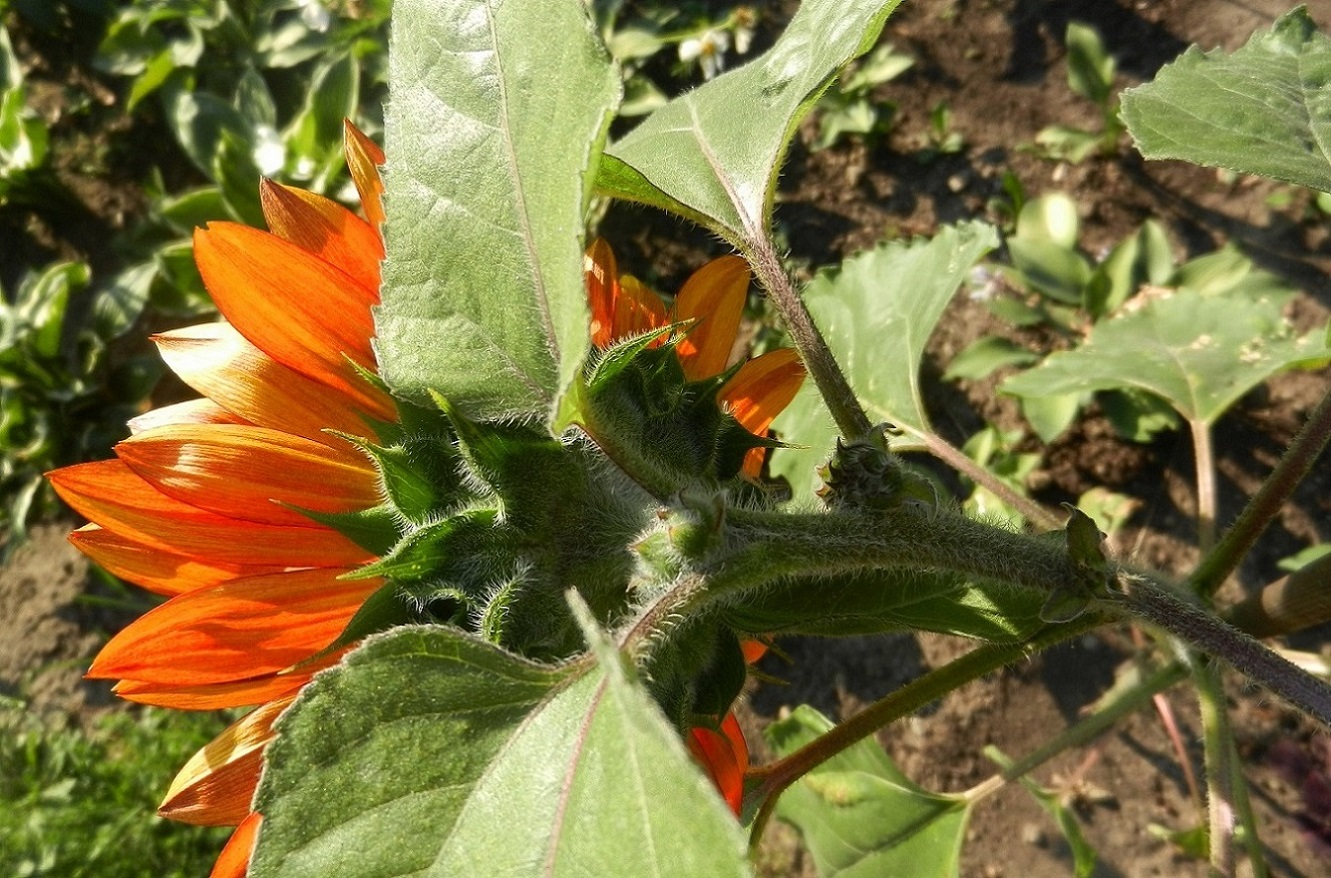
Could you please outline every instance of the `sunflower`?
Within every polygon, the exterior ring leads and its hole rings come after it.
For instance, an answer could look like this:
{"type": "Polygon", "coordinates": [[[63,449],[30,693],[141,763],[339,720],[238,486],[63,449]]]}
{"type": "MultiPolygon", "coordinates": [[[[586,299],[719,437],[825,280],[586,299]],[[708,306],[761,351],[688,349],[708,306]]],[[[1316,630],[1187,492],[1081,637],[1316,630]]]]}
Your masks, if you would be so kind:
{"type": "Polygon", "coordinates": [[[374,556],[321,519],[374,507],[381,501],[379,477],[372,461],[337,433],[365,436],[396,417],[392,400],[364,377],[374,371],[372,306],[377,305],[382,243],[381,149],[348,124],[345,143],[348,163],[368,221],[326,198],[264,180],[260,197],[270,233],[223,221],[195,231],[195,263],[224,321],[168,332],[154,338],[166,363],[203,398],[158,409],[131,421],[131,437],[116,446],[114,459],[62,468],[48,475],[61,498],[92,523],[70,535],[75,546],[110,572],[170,599],[133,622],[104,646],[87,676],[120,680],[114,691],[130,701],[183,709],[258,707],[225,730],[186,764],[173,783],[158,813],[194,824],[238,826],[212,874],[243,875],[260,818],[249,810],[274,720],[315,672],[335,662],[342,650],[329,650],[380,579],[342,580],[374,556]]]}

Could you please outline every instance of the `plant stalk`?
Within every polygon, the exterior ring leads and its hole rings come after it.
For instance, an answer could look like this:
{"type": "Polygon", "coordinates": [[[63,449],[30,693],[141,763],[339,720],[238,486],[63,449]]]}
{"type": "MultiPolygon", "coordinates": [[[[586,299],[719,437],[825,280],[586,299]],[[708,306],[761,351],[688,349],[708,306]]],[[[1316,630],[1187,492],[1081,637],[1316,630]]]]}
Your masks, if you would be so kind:
{"type": "Polygon", "coordinates": [[[1331,389],[1311,414],[1274,469],[1234,523],[1202,561],[1190,579],[1191,586],[1198,594],[1211,595],[1235,569],[1270,522],[1274,519],[1331,440],[1331,389]]]}
{"type": "Polygon", "coordinates": [[[1195,663],[1193,676],[1197,686],[1202,723],[1207,795],[1208,832],[1210,865],[1208,874],[1214,878],[1233,878],[1236,866],[1234,844],[1236,813],[1234,798],[1235,766],[1232,762],[1232,740],[1221,679],[1216,662],[1202,661],[1195,663]]]}
{"type": "Polygon", "coordinates": [[[793,342],[835,421],[843,439],[855,439],[869,435],[873,426],[817,326],[814,322],[775,251],[768,236],[764,234],[751,234],[746,239],[748,250],[746,255],[760,284],[765,288],[781,316],[793,342]]]}
{"type": "Polygon", "coordinates": [[[1197,491],[1197,531],[1198,547],[1203,554],[1210,551],[1215,544],[1218,498],[1215,461],[1210,425],[1198,420],[1191,420],[1189,424],[1193,441],[1197,491]]]}
{"type": "Polygon", "coordinates": [[[1128,593],[1103,604],[1118,603],[1120,612],[1125,612],[1168,632],[1203,653],[1223,660],[1276,695],[1309,714],[1325,725],[1331,725],[1331,686],[1308,673],[1246,634],[1228,625],[1216,616],[1181,597],[1165,586],[1140,577],[1133,577],[1128,593]]]}
{"type": "Polygon", "coordinates": [[[1020,513],[1038,529],[1047,531],[1061,529],[1062,522],[1059,516],[1017,492],[1001,479],[969,458],[961,451],[933,432],[915,433],[924,444],[929,453],[956,471],[989,490],[1020,513]]]}

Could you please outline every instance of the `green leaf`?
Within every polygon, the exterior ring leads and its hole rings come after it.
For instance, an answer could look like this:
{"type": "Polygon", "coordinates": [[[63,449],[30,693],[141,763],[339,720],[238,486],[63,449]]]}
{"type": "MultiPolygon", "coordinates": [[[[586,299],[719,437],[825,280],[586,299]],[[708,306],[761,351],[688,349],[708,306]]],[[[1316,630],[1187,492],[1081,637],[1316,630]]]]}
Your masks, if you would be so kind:
{"type": "MultiPolygon", "coordinates": [[[[776,814],[799,829],[823,878],[873,878],[896,875],[929,878],[958,875],[960,852],[970,811],[963,797],[932,794],[906,779],[879,745],[871,739],[863,740],[818,766],[784,793],[778,803],[776,814]]],[[[772,724],[765,734],[777,757],[784,757],[830,730],[834,725],[810,706],[801,705],[787,718],[772,724]]]]}
{"type": "Polygon", "coordinates": [[[1093,27],[1077,22],[1069,22],[1064,40],[1068,51],[1067,63],[1068,67],[1067,74],[1070,88],[1076,93],[1102,106],[1108,102],[1112,91],[1115,63],[1112,57],[1108,54],[1098,33],[1093,27]]]}
{"type": "Polygon", "coordinates": [[[1005,380],[1002,391],[1029,398],[1123,388],[1137,388],[1163,397],[1188,421],[1209,425],[1244,394],[1274,374],[1294,365],[1314,363],[1331,355],[1315,333],[1297,339],[1280,311],[1291,294],[1250,297],[1240,294],[1207,296],[1192,289],[1181,289],[1166,297],[1153,299],[1138,310],[1096,323],[1086,343],[1074,350],[1055,353],[1037,367],[1005,380]]]}
{"type": "Polygon", "coordinates": [[[596,183],[606,194],[651,205],[691,218],[738,245],[759,240],[769,225],[777,174],[790,141],[802,119],[845,64],[874,46],[885,21],[901,0],[806,0],[772,48],[758,58],[674,99],[609,148],[596,183]]]}
{"type": "Polygon", "coordinates": [[[972,380],[983,379],[998,369],[1009,366],[1025,366],[1040,360],[1039,354],[1010,339],[999,336],[985,336],[972,343],[953,358],[943,376],[945,380],[967,379],[972,380]]]}
{"type": "MultiPolygon", "coordinates": [[[[979,222],[942,228],[933,239],[887,243],[848,259],[838,270],[820,272],[804,290],[804,300],[872,421],[891,423],[907,434],[893,448],[921,448],[921,436],[930,429],[917,377],[927,340],[948,303],[978,258],[998,244],[994,228],[979,222]]],[[[812,382],[806,382],[798,396],[774,424],[783,440],[802,447],[779,449],[773,456],[773,472],[788,477],[797,498],[809,499],[819,485],[815,470],[829,458],[836,439],[836,429],[812,382]]]]}
{"type": "Polygon", "coordinates": [[[579,370],[589,343],[589,316],[582,274],[583,224],[592,171],[620,90],[618,77],[593,32],[582,4],[570,1],[532,4],[398,0],[394,10],[390,80],[396,85],[386,121],[388,230],[382,306],[377,313],[377,352],[382,376],[394,390],[422,403],[436,390],[472,418],[547,416],[579,370]]]}
{"type": "Polygon", "coordinates": [[[1331,78],[1331,40],[1319,32],[1305,8],[1301,6],[1278,19],[1269,32],[1254,35],[1245,46],[1228,56],[1217,50],[1206,54],[1194,46],[1158,73],[1154,81],[1122,93],[1122,116],[1143,155],[1152,159],[1178,159],[1265,176],[1323,191],[1331,191],[1331,90],[1325,86],[1331,78]]]}
{"type": "Polygon", "coordinates": [[[438,626],[399,629],[369,640],[336,670],[320,675],[280,721],[255,804],[265,817],[250,873],[255,878],[338,875],[348,878],[475,875],[540,876],[629,875],[747,875],[744,840],[733,817],[689,758],[680,739],[608,645],[597,639],[601,661],[553,668],[533,664],[456,630],[438,626]]]}

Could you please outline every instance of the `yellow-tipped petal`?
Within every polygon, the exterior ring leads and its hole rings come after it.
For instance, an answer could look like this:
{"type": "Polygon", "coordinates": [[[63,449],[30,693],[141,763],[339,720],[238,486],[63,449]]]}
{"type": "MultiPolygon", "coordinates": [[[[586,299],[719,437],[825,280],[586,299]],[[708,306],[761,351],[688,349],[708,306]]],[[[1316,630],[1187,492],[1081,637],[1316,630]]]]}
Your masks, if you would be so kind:
{"type": "Polygon", "coordinates": [[[297,527],[280,526],[235,520],[176,500],[154,489],[119,460],[108,460],[66,467],[48,474],[49,480],[63,500],[91,522],[149,546],[210,563],[289,567],[354,567],[371,561],[372,555],[337,532],[321,526],[297,527]]]}
{"type": "Polygon", "coordinates": [[[282,430],[323,443],[348,456],[352,451],[345,441],[329,435],[324,430],[333,430],[364,436],[369,430],[357,411],[382,419],[392,418],[392,403],[379,396],[373,408],[357,409],[360,399],[310,379],[278,363],[243,338],[234,328],[224,322],[187,327],[156,335],[154,339],[165,362],[187,384],[248,423],[282,430]]]}
{"type": "Polygon", "coordinates": [[[370,341],[374,331],[371,310],[378,292],[362,285],[343,271],[275,235],[235,223],[215,222],[194,233],[195,260],[207,288],[219,310],[243,337],[276,361],[301,374],[362,401],[365,409],[379,408],[381,403],[348,360],[371,372],[376,367],[370,341]]]}
{"type": "Polygon", "coordinates": [[[598,237],[588,249],[584,257],[583,269],[591,314],[591,337],[593,345],[599,348],[606,348],[615,340],[614,329],[615,303],[619,294],[619,281],[616,262],[612,249],[604,239],[598,237]]]}
{"type": "Polygon", "coordinates": [[[209,878],[245,878],[257,838],[258,831],[263,817],[257,813],[250,813],[236,828],[225,845],[214,865],[209,878]]]}
{"type": "Polygon", "coordinates": [[[383,584],[378,580],[338,581],[345,569],[315,569],[255,576],[185,593],[149,611],[116,634],[97,655],[87,673],[88,678],[130,680],[176,686],[197,686],[236,682],[278,673],[307,660],[334,642],[365,599],[383,584]]]}
{"type": "Polygon", "coordinates": [[[693,320],[693,324],[676,349],[685,373],[690,380],[700,380],[716,375],[725,370],[734,346],[747,295],[750,275],[747,263],[739,256],[726,256],[711,261],[690,276],[676,298],[673,317],[677,321],[693,320]]]}
{"type": "MultiPolygon", "coordinates": [[[[765,435],[773,419],[791,402],[801,386],[806,371],[794,349],[783,348],[772,351],[745,363],[722,388],[718,396],[744,428],[759,437],[765,435]]],[[[744,473],[755,478],[760,472],[765,449],[756,448],[749,451],[744,461],[744,473]]]]}
{"type": "MultiPolygon", "coordinates": [[[[665,325],[668,319],[664,305],[656,294],[631,275],[620,277],[619,294],[615,303],[613,338],[617,339],[639,335],[665,325]]],[[[665,343],[662,337],[654,341],[652,347],[665,343]]]]}
{"type": "Polygon", "coordinates": [[[382,239],[372,226],[336,202],[313,193],[264,179],[260,185],[260,198],[266,222],[273,233],[339,268],[365,287],[377,293],[380,283],[380,264],[384,255],[382,239]]]}
{"type": "Polygon", "coordinates": [[[142,543],[96,525],[87,525],[70,534],[69,539],[82,553],[113,574],[157,594],[172,596],[197,589],[211,587],[233,579],[267,573],[277,572],[277,568],[235,564],[213,564],[181,556],[142,543]]]}
{"type": "Polygon", "coordinates": [[[115,446],[117,455],[138,475],[169,497],[235,519],[281,525],[308,526],[312,521],[298,509],[326,513],[351,513],[376,506],[380,498],[378,477],[368,459],[356,461],[331,454],[325,445],[280,431],[251,426],[209,425],[205,426],[168,426],[131,437],[115,446]]]}
{"type": "Polygon", "coordinates": [[[274,737],[272,726],[279,715],[294,699],[285,698],[264,705],[232,724],[190,759],[174,779],[158,811],[163,817],[197,825],[234,826],[241,824],[251,812],[250,804],[259,778],[263,749],[274,737]]]}
{"type": "Polygon", "coordinates": [[[385,161],[383,150],[348,121],[344,121],[344,145],[347,164],[354,183],[359,193],[363,210],[368,221],[374,228],[382,228],[385,218],[382,202],[384,187],[378,169],[385,161]]]}
{"type": "Polygon", "coordinates": [[[169,425],[196,424],[242,424],[246,422],[241,418],[209,399],[197,399],[156,408],[133,418],[127,424],[132,435],[169,425]]]}

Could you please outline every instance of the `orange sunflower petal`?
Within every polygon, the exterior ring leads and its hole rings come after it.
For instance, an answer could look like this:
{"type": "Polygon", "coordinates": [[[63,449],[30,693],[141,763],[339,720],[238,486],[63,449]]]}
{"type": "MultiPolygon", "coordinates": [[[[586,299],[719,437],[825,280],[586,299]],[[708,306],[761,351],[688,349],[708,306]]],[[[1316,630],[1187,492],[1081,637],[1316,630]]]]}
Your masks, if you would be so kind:
{"type": "Polygon", "coordinates": [[[380,283],[380,263],[384,256],[383,242],[377,231],[368,223],[336,202],[310,192],[264,179],[260,183],[260,199],[267,224],[273,233],[332,264],[369,289],[377,293],[380,283]]]}
{"type": "Polygon", "coordinates": [[[719,374],[725,369],[735,342],[747,295],[750,278],[748,265],[740,256],[726,256],[711,261],[690,276],[676,298],[674,316],[675,321],[695,320],[677,349],[686,376],[691,380],[699,380],[719,374]]]}
{"type": "Polygon", "coordinates": [[[232,682],[283,671],[311,657],[334,641],[367,597],[383,583],[378,580],[338,581],[345,569],[314,569],[249,577],[179,595],[138,618],[112,638],[94,660],[87,674],[89,678],[129,679],[153,683],[181,685],[201,685],[232,682]]]}
{"type": "MultiPolygon", "coordinates": [[[[209,323],[183,328],[153,336],[164,361],[185,383],[245,421],[313,439],[351,456],[352,452],[346,441],[328,435],[324,430],[335,430],[361,436],[367,432],[367,423],[356,414],[357,399],[285,367],[256,348],[227,323],[209,323]]],[[[386,419],[392,416],[392,404],[381,397],[373,408],[362,409],[366,414],[386,419]]]]}
{"type": "Polygon", "coordinates": [[[619,296],[619,281],[616,262],[612,249],[604,239],[598,237],[588,249],[584,257],[583,269],[591,313],[591,338],[593,345],[599,348],[608,348],[615,339],[614,330],[615,304],[619,296]]]}
{"type": "Polygon", "coordinates": [[[112,688],[120,698],[137,703],[183,710],[208,710],[252,706],[295,693],[310,680],[316,672],[337,663],[347,650],[342,648],[317,661],[303,662],[298,668],[229,683],[194,685],[183,685],[152,683],[123,679],[112,688]]]}
{"type": "Polygon", "coordinates": [[[324,513],[346,513],[374,507],[379,501],[379,479],[370,463],[362,459],[358,464],[331,455],[325,445],[280,431],[251,426],[211,425],[207,426],[169,426],[134,436],[116,445],[116,454],[138,475],[167,496],[231,518],[278,525],[309,526],[310,519],[297,510],[304,509],[324,513]]]}
{"type": "Polygon", "coordinates": [[[158,811],[160,816],[196,825],[233,826],[241,824],[251,812],[251,802],[260,774],[263,749],[274,737],[273,724],[282,711],[292,702],[294,696],[266,703],[231,725],[192,757],[175,777],[158,811]]]}
{"type": "Polygon", "coordinates": [[[217,307],[241,335],[278,362],[314,380],[336,388],[368,408],[376,408],[381,402],[347,360],[372,371],[375,363],[370,341],[374,330],[370,309],[378,293],[358,282],[338,268],[275,235],[235,223],[216,222],[194,232],[195,262],[217,307]]]}
{"type": "Polygon", "coordinates": [[[246,422],[241,418],[209,399],[196,399],[157,408],[132,418],[127,425],[132,434],[144,432],[162,426],[184,424],[237,424],[246,422]]]}
{"type": "MultiPolygon", "coordinates": [[[[794,349],[782,348],[767,353],[743,364],[738,371],[721,389],[718,396],[745,429],[757,436],[764,436],[774,419],[795,397],[804,379],[805,369],[794,349]]],[[[745,456],[744,473],[755,478],[760,474],[765,448],[753,448],[745,456]]]]}
{"type": "Polygon", "coordinates": [[[742,732],[733,713],[728,713],[721,724],[719,731],[704,727],[696,727],[690,730],[687,743],[694,756],[705,769],[736,816],[741,812],[744,789],[744,776],[748,769],[748,748],[742,732]]]}
{"type": "Polygon", "coordinates": [[[49,480],[63,500],[91,522],[152,547],[212,563],[289,567],[352,567],[368,562],[373,556],[336,531],[319,526],[303,527],[279,526],[234,520],[170,498],[133,473],[121,460],[107,460],[67,467],[48,474],[49,480]]]}
{"type": "Polygon", "coordinates": [[[219,855],[208,878],[245,878],[263,816],[258,813],[251,813],[237,826],[219,855]]]}
{"type": "MultiPolygon", "coordinates": [[[[656,294],[631,275],[626,275],[620,278],[619,296],[615,303],[612,338],[616,339],[635,336],[666,325],[668,318],[663,302],[656,294]]],[[[653,347],[664,343],[664,338],[653,341],[653,347]]]]}
{"type": "Polygon", "coordinates": [[[82,553],[113,574],[157,594],[172,596],[197,589],[211,587],[236,578],[274,572],[278,569],[236,564],[214,564],[173,554],[126,537],[96,525],[87,525],[70,534],[69,539],[82,553]]]}
{"type": "Polygon", "coordinates": [[[377,168],[385,163],[385,156],[381,148],[347,120],[344,124],[344,150],[349,171],[359,193],[363,210],[368,221],[374,228],[381,228],[386,220],[382,204],[384,187],[377,168]]]}

